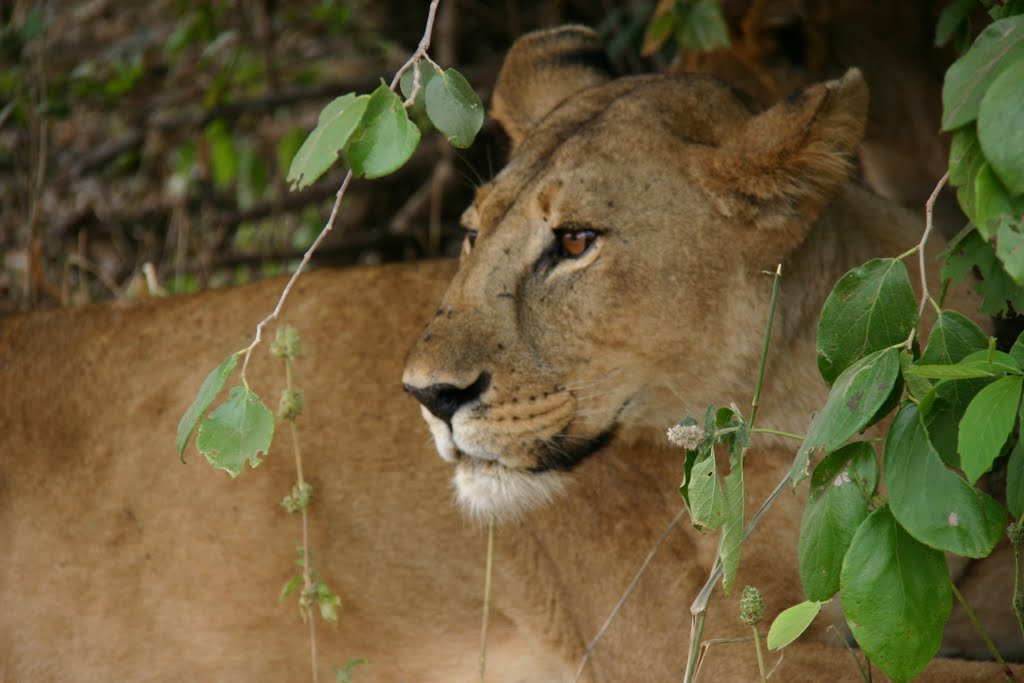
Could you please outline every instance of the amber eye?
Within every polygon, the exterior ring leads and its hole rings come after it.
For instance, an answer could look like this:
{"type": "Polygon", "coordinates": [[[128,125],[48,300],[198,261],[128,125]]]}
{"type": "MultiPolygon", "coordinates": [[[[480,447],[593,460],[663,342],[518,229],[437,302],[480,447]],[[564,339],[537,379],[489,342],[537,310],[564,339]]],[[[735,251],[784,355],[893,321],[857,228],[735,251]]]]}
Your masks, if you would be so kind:
{"type": "Polygon", "coordinates": [[[595,231],[590,229],[580,228],[564,228],[556,231],[556,237],[560,254],[564,258],[577,258],[581,256],[589,249],[596,239],[599,234],[595,231]]]}

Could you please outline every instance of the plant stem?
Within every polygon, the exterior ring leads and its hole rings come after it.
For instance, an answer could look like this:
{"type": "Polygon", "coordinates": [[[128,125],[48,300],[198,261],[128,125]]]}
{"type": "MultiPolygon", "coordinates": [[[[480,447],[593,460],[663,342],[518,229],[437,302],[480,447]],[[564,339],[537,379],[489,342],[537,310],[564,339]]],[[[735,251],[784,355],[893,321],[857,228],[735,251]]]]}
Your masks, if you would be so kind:
{"type": "MultiPolygon", "coordinates": [[[[723,574],[723,567],[720,554],[716,554],[713,569],[709,578],[698,594],[691,606],[692,621],[689,647],[690,651],[683,683],[693,683],[696,672],[701,637],[712,590],[723,574]]],[[[781,282],[781,263],[775,272],[758,372],[751,409],[751,413],[748,428],[753,431],[762,388],[771,334],[781,282]]],[[[741,540],[741,544],[746,540],[764,514],[784,488],[789,479],[788,472],[755,514],[745,529],[741,540]]],[[[746,456],[746,447],[740,459],[740,467],[746,456]]]]}
{"type": "Polygon", "coordinates": [[[484,596],[484,601],[482,615],[481,638],[479,664],[480,683],[484,683],[486,668],[486,651],[489,620],[494,552],[495,519],[493,515],[489,518],[488,529],[487,557],[486,562],[484,596]]]}
{"type": "Polygon", "coordinates": [[[669,523],[648,553],[641,565],[600,629],[597,634],[588,645],[585,651],[573,682],[579,681],[592,653],[631,594],[635,589],[650,563],[671,532],[687,512],[684,506],[669,523]]]}
{"type": "MultiPolygon", "coordinates": [[[[308,504],[300,507],[301,520],[303,563],[303,596],[312,596],[312,574],[309,541],[308,504]]],[[[318,683],[317,648],[314,613],[311,605],[305,608],[309,631],[311,662],[313,683],[318,683]]],[[[289,419],[288,423],[292,441],[297,477],[298,491],[302,491],[305,487],[301,454],[296,425],[294,419],[289,419]]],[[[286,373],[286,387],[289,392],[294,390],[291,367],[291,358],[284,358],[286,373]]]]}
{"type": "Polygon", "coordinates": [[[922,292],[918,315],[922,314],[929,298],[925,257],[925,244],[934,226],[933,216],[935,203],[939,194],[948,181],[949,175],[948,170],[939,180],[925,204],[925,229],[918,246],[919,264],[922,292]]]}
{"type": "Polygon", "coordinates": [[[800,441],[804,441],[807,437],[803,435],[767,428],[750,428],[751,433],[760,433],[781,436],[800,441]]]}
{"type": "Polygon", "coordinates": [[[770,339],[781,282],[781,262],[774,273],[772,292],[770,299],[768,314],[757,378],[754,391],[749,422],[749,428],[753,428],[755,422],[760,399],[770,339]]]}
{"type": "Polygon", "coordinates": [[[753,631],[759,669],[760,679],[761,683],[766,683],[766,679],[764,659],[759,632],[757,626],[755,625],[751,627],[753,631]]]}
{"type": "MultiPolygon", "coordinates": [[[[261,343],[263,328],[278,317],[293,286],[313,255],[327,235],[332,230],[344,195],[353,177],[353,173],[349,169],[336,195],[336,199],[329,218],[317,238],[305,253],[297,268],[285,286],[273,311],[258,323],[252,342],[244,351],[245,355],[241,371],[242,382],[247,388],[246,373],[252,351],[261,343]]],[[[389,87],[393,91],[398,87],[402,74],[414,65],[421,58],[426,57],[426,52],[429,47],[436,13],[440,0],[431,0],[424,32],[416,50],[395,75],[389,87]]],[[[414,82],[414,90],[406,103],[410,104],[415,98],[420,87],[418,68],[414,82]]]]}
{"type": "Polygon", "coordinates": [[[958,588],[955,583],[951,581],[951,587],[954,594],[964,609],[965,613],[980,635],[996,661],[1003,667],[1005,676],[1011,680],[1016,680],[1013,672],[1007,664],[992,641],[989,635],[977,618],[975,614],[958,588]]]}
{"type": "Polygon", "coordinates": [[[1021,519],[1009,527],[1009,535],[1014,554],[1015,564],[1013,601],[1013,611],[1018,621],[1023,635],[1024,635],[1024,612],[1022,612],[1022,606],[1024,606],[1024,595],[1022,595],[1021,576],[1021,519]]]}

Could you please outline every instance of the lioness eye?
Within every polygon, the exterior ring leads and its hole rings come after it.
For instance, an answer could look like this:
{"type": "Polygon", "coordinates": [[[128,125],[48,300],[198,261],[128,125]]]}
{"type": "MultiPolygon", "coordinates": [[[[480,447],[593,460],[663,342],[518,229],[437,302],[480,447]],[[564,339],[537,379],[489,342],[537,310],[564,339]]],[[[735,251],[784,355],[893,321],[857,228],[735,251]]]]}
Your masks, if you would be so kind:
{"type": "Polygon", "coordinates": [[[597,237],[597,232],[591,229],[579,228],[568,228],[555,231],[560,255],[564,258],[577,258],[583,255],[591,246],[597,237]]]}

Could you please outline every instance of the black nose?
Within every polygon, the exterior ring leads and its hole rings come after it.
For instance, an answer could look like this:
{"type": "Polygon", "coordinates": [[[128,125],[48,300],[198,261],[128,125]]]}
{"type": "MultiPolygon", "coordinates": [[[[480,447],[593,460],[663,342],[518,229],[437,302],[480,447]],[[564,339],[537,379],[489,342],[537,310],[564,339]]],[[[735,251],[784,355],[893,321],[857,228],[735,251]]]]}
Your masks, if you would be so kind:
{"type": "Polygon", "coordinates": [[[460,407],[477,399],[487,390],[490,382],[490,375],[482,372],[475,381],[463,388],[452,384],[435,384],[420,388],[409,384],[403,384],[404,390],[413,396],[434,415],[450,425],[452,417],[460,407]]]}

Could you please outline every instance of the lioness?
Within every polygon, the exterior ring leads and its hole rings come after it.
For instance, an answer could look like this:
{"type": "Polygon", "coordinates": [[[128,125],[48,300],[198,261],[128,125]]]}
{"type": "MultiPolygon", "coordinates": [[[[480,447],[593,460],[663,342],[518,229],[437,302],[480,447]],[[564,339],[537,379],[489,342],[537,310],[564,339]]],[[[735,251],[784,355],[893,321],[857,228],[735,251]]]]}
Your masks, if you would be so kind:
{"type": "MultiPolygon", "coordinates": [[[[303,331],[305,352],[297,379],[307,398],[299,432],[314,492],[312,539],[317,569],[344,601],[339,629],[318,631],[322,671],[358,655],[371,661],[354,672],[357,681],[468,681],[476,678],[484,564],[483,530],[452,506],[449,482],[454,464],[456,497],[474,515],[499,517],[487,671],[488,681],[567,681],[647,551],[678,510],[682,456],[661,437],[684,410],[749,399],[770,281],[759,272],[783,261],[786,281],[762,405],[761,424],[800,430],[825,395],[813,362],[814,319],[830,284],[851,266],[879,254],[897,254],[918,239],[919,221],[848,182],[847,169],[863,129],[867,91],[856,71],[762,112],[722,83],[702,77],[608,79],[592,32],[571,27],[524,37],[511,51],[494,93],[494,111],[513,142],[511,162],[466,212],[467,236],[460,267],[444,262],[310,274],[293,291],[286,317],[303,331]],[[441,460],[431,454],[414,402],[400,397],[401,360],[439,300],[443,302],[407,359],[403,382],[422,403],[441,460]]],[[[272,305],[282,284],[274,281],[194,297],[15,316],[0,320],[0,548],[0,681],[309,680],[307,631],[276,593],[292,574],[298,523],[277,505],[294,480],[289,452],[276,449],[257,470],[232,480],[196,461],[182,467],[172,453],[173,428],[205,373],[228,351],[247,343],[253,323],[272,305]]],[[[691,600],[708,575],[717,541],[683,523],[668,539],[582,673],[585,681],[675,681],[683,675],[691,600]]],[[[746,546],[740,581],[758,585],[773,613],[802,599],[794,561],[801,496],[782,496],[746,546]]],[[[848,654],[811,640],[787,648],[776,681],[861,680],[848,654]]],[[[788,467],[793,445],[764,441],[750,454],[747,479],[751,500],[760,501],[788,467]]],[[[750,642],[713,647],[702,672],[705,681],[753,681],[758,669],[750,642]]],[[[986,663],[936,659],[925,673],[928,681],[994,680],[999,669],[986,663]]],[[[705,637],[744,635],[732,599],[715,596],[705,637]]],[[[249,384],[269,396],[283,385],[282,370],[267,358],[250,369],[249,384]]]]}

